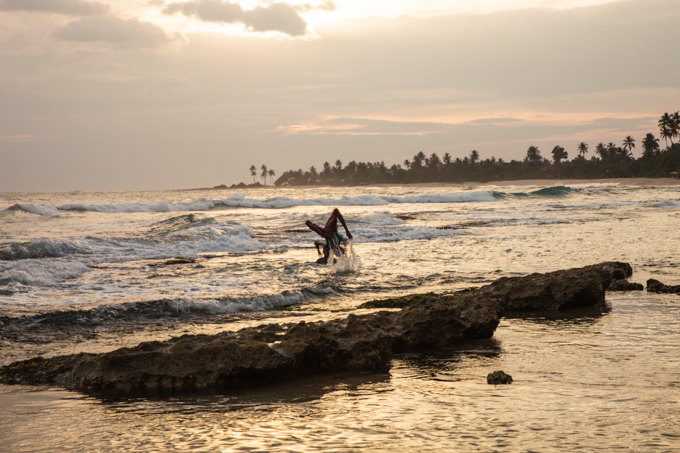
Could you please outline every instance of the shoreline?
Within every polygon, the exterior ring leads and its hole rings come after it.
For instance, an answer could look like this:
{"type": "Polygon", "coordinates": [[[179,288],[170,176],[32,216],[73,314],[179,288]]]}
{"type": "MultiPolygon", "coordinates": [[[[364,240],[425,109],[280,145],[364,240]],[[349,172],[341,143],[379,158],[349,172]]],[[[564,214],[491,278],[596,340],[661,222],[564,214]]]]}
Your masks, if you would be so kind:
{"type": "Polygon", "coordinates": [[[486,182],[472,181],[462,183],[444,182],[400,183],[375,183],[352,185],[325,185],[321,184],[311,185],[282,186],[242,187],[208,188],[180,189],[175,190],[235,190],[286,189],[353,188],[362,188],[419,187],[429,188],[444,187],[452,187],[457,188],[493,186],[497,187],[550,186],[565,186],[585,184],[607,184],[625,186],[651,187],[656,186],[680,186],[680,179],[676,178],[608,178],[604,179],[562,179],[558,180],[552,179],[508,180],[490,181],[486,182]]]}

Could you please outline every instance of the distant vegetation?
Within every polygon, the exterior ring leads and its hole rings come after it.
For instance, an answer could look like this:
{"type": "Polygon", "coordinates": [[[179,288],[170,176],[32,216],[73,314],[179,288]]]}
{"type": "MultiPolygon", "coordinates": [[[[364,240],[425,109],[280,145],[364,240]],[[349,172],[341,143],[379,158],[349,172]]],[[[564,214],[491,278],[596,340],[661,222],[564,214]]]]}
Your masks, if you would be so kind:
{"type": "MultiPolygon", "coordinates": [[[[635,159],[633,152],[636,148],[636,140],[630,136],[625,137],[620,146],[614,143],[597,143],[588,159],[591,147],[583,142],[576,147],[574,159],[568,161],[569,152],[560,146],[554,146],[547,159],[536,146],[529,146],[523,161],[512,160],[508,162],[494,157],[482,160],[475,149],[466,157],[453,159],[448,152],[441,157],[434,153],[427,156],[421,151],[411,159],[388,167],[382,162],[349,162],[345,167],[339,159],[332,165],[327,161],[320,172],[313,166],[308,170],[290,170],[285,172],[273,183],[277,186],[322,184],[329,185],[350,185],[372,183],[405,183],[486,181],[528,179],[581,179],[639,177],[663,177],[676,176],[680,166],[680,143],[673,143],[680,135],[680,112],[663,114],[659,120],[660,138],[649,132],[640,143],[641,156],[635,159]],[[666,144],[665,150],[660,148],[660,139],[666,144]]],[[[260,178],[267,185],[267,175],[273,181],[274,172],[262,164],[260,178]]],[[[257,167],[251,165],[250,172],[256,186],[257,167]]]]}

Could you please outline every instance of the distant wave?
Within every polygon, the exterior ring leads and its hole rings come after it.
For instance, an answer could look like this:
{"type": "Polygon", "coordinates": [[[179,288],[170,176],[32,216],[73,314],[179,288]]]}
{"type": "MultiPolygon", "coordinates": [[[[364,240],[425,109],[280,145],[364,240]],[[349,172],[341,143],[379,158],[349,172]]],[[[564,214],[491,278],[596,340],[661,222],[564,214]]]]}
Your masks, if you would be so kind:
{"type": "Polygon", "coordinates": [[[16,204],[6,209],[9,211],[22,211],[34,214],[43,215],[53,215],[59,213],[59,209],[51,205],[47,204],[23,203],[19,204],[16,204]]]}
{"type": "Polygon", "coordinates": [[[580,189],[564,186],[553,186],[544,188],[534,191],[530,192],[529,195],[534,196],[544,196],[551,197],[562,196],[574,193],[580,192],[580,189]]]}
{"type": "Polygon", "coordinates": [[[215,209],[238,208],[270,208],[278,209],[299,206],[376,206],[392,204],[419,203],[454,203],[477,202],[492,202],[496,200],[492,192],[486,191],[451,194],[426,194],[414,196],[393,196],[363,195],[354,197],[344,196],[337,198],[321,198],[301,199],[285,197],[275,197],[264,200],[244,197],[243,195],[237,194],[224,199],[216,200],[202,200],[174,203],[163,201],[148,203],[143,202],[116,204],[67,204],[55,207],[50,205],[26,203],[15,205],[8,209],[23,211],[41,215],[53,215],[63,211],[95,212],[108,213],[165,212],[207,211],[215,209]]]}
{"type": "Polygon", "coordinates": [[[676,209],[680,207],[680,201],[678,200],[662,200],[662,201],[650,204],[653,207],[669,209],[676,209]]]}
{"type": "MultiPolygon", "coordinates": [[[[500,199],[511,197],[523,198],[530,197],[559,197],[582,192],[583,189],[574,187],[562,186],[551,186],[542,188],[528,192],[510,192],[512,193],[497,191],[492,192],[495,198],[500,199]]],[[[531,188],[535,188],[535,186],[531,186],[531,188]]]]}
{"type": "Polygon", "coordinates": [[[442,237],[449,237],[457,235],[465,235],[470,233],[466,231],[455,229],[440,229],[432,227],[422,226],[394,226],[386,228],[366,228],[358,227],[354,229],[354,243],[379,242],[392,242],[431,239],[442,237]]]}
{"type": "Polygon", "coordinates": [[[221,223],[212,218],[196,218],[192,214],[173,218],[153,224],[140,235],[126,238],[101,238],[91,237],[54,240],[43,238],[28,242],[15,242],[0,244],[0,262],[47,258],[58,258],[70,256],[89,256],[88,263],[105,261],[113,262],[146,259],[161,259],[179,256],[191,258],[201,253],[229,253],[252,252],[269,247],[254,238],[254,231],[248,226],[233,221],[221,223]]]}

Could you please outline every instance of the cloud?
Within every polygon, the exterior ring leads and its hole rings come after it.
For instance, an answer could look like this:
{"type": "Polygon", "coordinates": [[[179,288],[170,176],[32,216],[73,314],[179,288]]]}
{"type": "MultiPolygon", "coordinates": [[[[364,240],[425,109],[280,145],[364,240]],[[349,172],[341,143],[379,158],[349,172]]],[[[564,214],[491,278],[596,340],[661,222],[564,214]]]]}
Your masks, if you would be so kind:
{"type": "Polygon", "coordinates": [[[352,135],[356,136],[365,135],[369,136],[386,135],[398,136],[403,135],[420,136],[430,134],[437,134],[447,130],[450,125],[425,122],[391,121],[360,118],[350,118],[324,118],[301,123],[277,127],[278,131],[285,135],[309,134],[316,135],[352,135]]]}
{"type": "Polygon", "coordinates": [[[109,16],[94,16],[71,22],[59,29],[54,34],[55,38],[66,41],[87,42],[105,42],[117,47],[128,48],[156,48],[168,43],[172,40],[163,29],[149,22],[141,21],[135,18],[125,20],[117,17],[109,16]]]}
{"type": "Polygon", "coordinates": [[[0,10],[7,11],[50,12],[71,15],[86,16],[104,14],[109,10],[109,6],[102,3],[79,0],[0,0],[0,10]]]}
{"type": "Polygon", "coordinates": [[[318,5],[305,4],[301,5],[295,5],[296,10],[302,12],[306,12],[312,10],[331,11],[335,11],[337,8],[336,4],[331,0],[324,0],[318,5]]]}
{"type": "Polygon", "coordinates": [[[163,11],[166,15],[180,13],[188,17],[196,17],[201,20],[209,22],[236,23],[242,23],[249,31],[260,32],[277,31],[294,37],[304,35],[307,31],[307,24],[299,13],[312,9],[332,10],[336,5],[331,1],[324,1],[320,6],[303,5],[299,7],[282,2],[275,2],[266,6],[258,6],[249,10],[245,10],[237,3],[221,0],[193,0],[185,2],[176,2],[168,4],[163,11]]]}

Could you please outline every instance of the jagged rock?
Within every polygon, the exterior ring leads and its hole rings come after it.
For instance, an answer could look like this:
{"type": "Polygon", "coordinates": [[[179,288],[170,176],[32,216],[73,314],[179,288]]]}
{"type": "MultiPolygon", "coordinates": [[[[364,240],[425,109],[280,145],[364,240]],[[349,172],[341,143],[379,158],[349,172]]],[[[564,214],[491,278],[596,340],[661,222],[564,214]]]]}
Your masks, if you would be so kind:
{"type": "Polygon", "coordinates": [[[509,384],[513,382],[512,377],[501,370],[497,371],[487,374],[487,383],[492,385],[509,384]]]}
{"type": "Polygon", "coordinates": [[[639,283],[629,282],[626,280],[617,280],[612,283],[606,291],[642,291],[645,287],[639,283]]]}
{"type": "Polygon", "coordinates": [[[276,324],[211,335],[187,335],[162,342],[156,341],[143,343],[133,348],[122,348],[105,354],[80,354],[43,359],[37,358],[0,367],[0,383],[50,384],[88,392],[189,392],[208,389],[223,391],[257,385],[292,377],[339,371],[387,371],[394,353],[448,345],[462,341],[492,337],[504,311],[528,309],[552,310],[595,305],[604,301],[604,291],[617,276],[624,278],[632,272],[629,265],[622,263],[604,263],[599,265],[516,278],[503,278],[483,288],[438,295],[433,293],[408,298],[412,305],[397,311],[385,311],[361,315],[350,314],[346,319],[281,326],[276,324]]]}
{"type": "Polygon", "coordinates": [[[657,280],[653,279],[647,279],[647,291],[650,292],[657,293],[680,294],[680,285],[666,285],[657,280]]]}
{"type": "Polygon", "coordinates": [[[606,262],[601,264],[541,274],[536,273],[524,277],[502,278],[491,284],[481,288],[478,292],[482,296],[502,298],[504,309],[510,311],[551,310],[562,310],[583,307],[592,307],[604,304],[605,291],[613,281],[627,278],[633,274],[630,264],[618,262],[606,262]]]}
{"type": "Polygon", "coordinates": [[[441,298],[443,294],[439,294],[432,292],[428,293],[422,294],[415,294],[392,298],[379,300],[370,301],[362,304],[356,308],[405,308],[414,305],[435,302],[441,298]]]}

